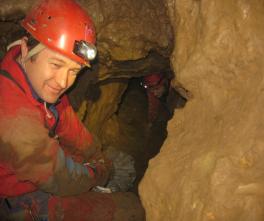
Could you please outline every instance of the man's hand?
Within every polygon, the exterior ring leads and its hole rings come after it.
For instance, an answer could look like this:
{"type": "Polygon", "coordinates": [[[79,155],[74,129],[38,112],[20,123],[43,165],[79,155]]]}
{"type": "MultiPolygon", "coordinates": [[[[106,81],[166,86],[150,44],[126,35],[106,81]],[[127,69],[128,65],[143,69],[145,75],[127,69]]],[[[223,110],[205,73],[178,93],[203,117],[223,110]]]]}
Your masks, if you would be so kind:
{"type": "Polygon", "coordinates": [[[109,178],[110,174],[112,170],[112,164],[111,160],[107,159],[101,152],[102,151],[98,151],[89,161],[84,163],[90,173],[92,172],[93,174],[93,176],[96,180],[96,184],[102,186],[104,186],[107,182],[109,178]]]}

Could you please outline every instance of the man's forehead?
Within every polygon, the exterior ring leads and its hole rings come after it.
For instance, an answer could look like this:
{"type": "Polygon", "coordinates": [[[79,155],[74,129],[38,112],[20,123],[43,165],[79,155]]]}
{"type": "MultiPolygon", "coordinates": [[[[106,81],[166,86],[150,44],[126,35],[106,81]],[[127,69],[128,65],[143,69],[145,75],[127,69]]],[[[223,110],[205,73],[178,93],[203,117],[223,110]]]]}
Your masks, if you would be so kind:
{"type": "Polygon", "coordinates": [[[66,64],[75,68],[81,68],[81,65],[75,61],[74,61],[67,57],[59,53],[48,48],[46,48],[44,49],[48,52],[49,56],[49,60],[50,59],[56,60],[62,63],[66,64]]]}

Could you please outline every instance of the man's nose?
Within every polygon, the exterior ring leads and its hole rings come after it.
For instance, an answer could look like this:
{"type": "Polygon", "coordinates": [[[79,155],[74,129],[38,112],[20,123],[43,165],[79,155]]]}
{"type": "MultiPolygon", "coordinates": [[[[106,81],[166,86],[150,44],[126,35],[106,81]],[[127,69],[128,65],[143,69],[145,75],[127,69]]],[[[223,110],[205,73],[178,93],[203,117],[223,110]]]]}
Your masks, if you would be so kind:
{"type": "Polygon", "coordinates": [[[65,89],[67,87],[68,83],[68,72],[64,70],[63,70],[59,72],[58,72],[56,76],[56,81],[59,86],[63,89],[65,89]]]}

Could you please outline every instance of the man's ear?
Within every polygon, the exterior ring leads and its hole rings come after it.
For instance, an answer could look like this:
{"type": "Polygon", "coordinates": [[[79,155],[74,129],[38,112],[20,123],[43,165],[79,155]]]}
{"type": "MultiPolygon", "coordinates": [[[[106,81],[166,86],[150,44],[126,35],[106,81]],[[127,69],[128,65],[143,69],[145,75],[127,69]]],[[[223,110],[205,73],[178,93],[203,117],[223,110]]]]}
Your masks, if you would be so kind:
{"type": "Polygon", "coordinates": [[[28,39],[25,37],[24,36],[21,40],[21,60],[25,61],[27,57],[29,50],[27,44],[28,39]]]}

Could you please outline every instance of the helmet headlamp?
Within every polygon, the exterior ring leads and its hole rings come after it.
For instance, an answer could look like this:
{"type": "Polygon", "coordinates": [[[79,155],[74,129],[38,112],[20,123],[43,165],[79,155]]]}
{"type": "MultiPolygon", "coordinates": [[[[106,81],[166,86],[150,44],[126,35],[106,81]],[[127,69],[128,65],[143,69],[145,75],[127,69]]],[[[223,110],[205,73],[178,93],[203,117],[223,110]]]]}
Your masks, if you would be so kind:
{"type": "Polygon", "coordinates": [[[78,56],[82,58],[87,61],[89,61],[94,60],[97,54],[97,50],[95,46],[94,45],[87,42],[80,40],[82,41],[75,41],[73,52],[78,56]]]}

